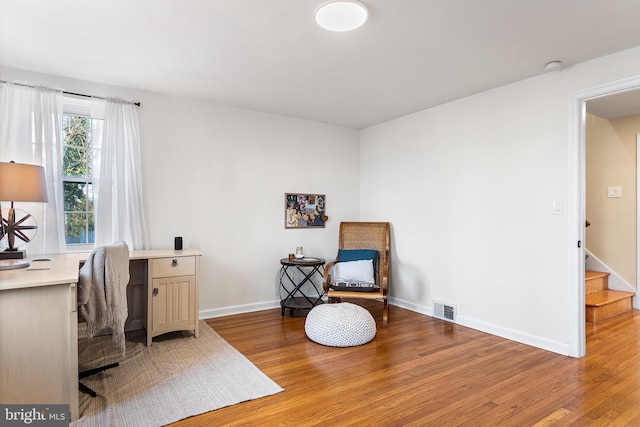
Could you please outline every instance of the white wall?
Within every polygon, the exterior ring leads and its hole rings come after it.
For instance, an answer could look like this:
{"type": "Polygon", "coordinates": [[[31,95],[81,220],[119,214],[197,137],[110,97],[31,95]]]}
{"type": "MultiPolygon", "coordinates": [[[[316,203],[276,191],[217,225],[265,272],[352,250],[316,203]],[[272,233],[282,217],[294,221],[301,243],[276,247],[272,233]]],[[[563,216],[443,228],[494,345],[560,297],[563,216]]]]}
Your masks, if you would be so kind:
{"type": "Polygon", "coordinates": [[[141,117],[141,127],[145,129],[144,162],[144,176],[153,247],[172,245],[174,235],[183,235],[185,245],[200,249],[206,253],[202,260],[201,311],[205,316],[272,306],[277,298],[279,259],[295,251],[296,246],[304,246],[306,254],[333,259],[337,251],[338,225],[341,220],[357,220],[359,213],[359,141],[357,131],[348,129],[190,100],[158,96],[142,100],[144,113],[141,117]],[[284,230],[284,196],[285,192],[304,192],[326,194],[328,222],[325,229],[284,230]]]}
{"type": "Polygon", "coordinates": [[[300,244],[310,254],[332,258],[336,247],[338,223],[342,220],[377,220],[392,222],[391,295],[393,303],[430,315],[433,300],[457,304],[460,324],[560,353],[569,354],[571,307],[570,259],[577,249],[570,235],[570,224],[579,214],[570,209],[572,152],[570,146],[570,99],[574,92],[640,73],[640,47],[482,93],[363,130],[359,137],[356,131],[181,98],[0,69],[5,78],[55,83],[67,90],[135,98],[142,101],[143,175],[150,226],[154,247],[170,247],[174,235],[183,235],[186,245],[203,250],[200,314],[206,316],[269,307],[276,303],[278,260],[300,244]],[[329,221],[326,230],[283,230],[284,192],[326,192],[329,221]],[[565,215],[551,215],[551,200],[565,201],[565,215]]]}
{"type": "Polygon", "coordinates": [[[182,98],[0,67],[0,79],[50,85],[68,91],[138,100],[142,105],[139,109],[142,144],[142,162],[145,204],[153,248],[172,248],[174,235],[184,236],[184,246],[204,251],[201,266],[200,312],[203,317],[278,306],[278,286],[279,259],[295,251],[296,246],[304,246],[306,254],[333,259],[336,253],[339,221],[359,219],[359,135],[355,130],[224,106],[215,103],[182,98]],[[325,229],[284,230],[284,196],[286,192],[325,193],[328,219],[325,229]]]}
{"type": "Polygon", "coordinates": [[[569,354],[570,332],[570,257],[577,250],[576,243],[570,240],[570,219],[579,213],[569,210],[563,215],[551,215],[552,200],[562,200],[566,209],[570,208],[570,99],[573,92],[640,73],[640,48],[631,50],[485,92],[372,127],[361,132],[361,220],[383,219],[392,222],[392,274],[390,293],[395,303],[431,315],[434,300],[457,304],[458,323],[564,354],[569,354]]]}

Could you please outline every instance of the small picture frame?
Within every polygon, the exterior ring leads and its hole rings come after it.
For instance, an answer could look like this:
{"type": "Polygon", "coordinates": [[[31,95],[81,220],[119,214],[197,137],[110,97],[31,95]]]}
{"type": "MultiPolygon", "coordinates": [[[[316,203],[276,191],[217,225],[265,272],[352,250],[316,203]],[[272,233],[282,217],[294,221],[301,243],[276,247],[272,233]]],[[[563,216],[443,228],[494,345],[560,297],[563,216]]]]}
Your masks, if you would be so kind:
{"type": "Polygon", "coordinates": [[[290,193],[285,193],[285,229],[313,228],[324,228],[327,219],[326,212],[326,196],[322,194],[290,193]]]}

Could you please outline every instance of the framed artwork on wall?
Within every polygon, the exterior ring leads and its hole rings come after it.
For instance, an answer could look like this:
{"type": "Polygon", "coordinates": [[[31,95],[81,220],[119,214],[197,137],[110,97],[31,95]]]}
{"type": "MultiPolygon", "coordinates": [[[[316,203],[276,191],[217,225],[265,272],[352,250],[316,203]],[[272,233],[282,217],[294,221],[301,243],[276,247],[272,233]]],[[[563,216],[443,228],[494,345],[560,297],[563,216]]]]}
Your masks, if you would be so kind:
{"type": "Polygon", "coordinates": [[[285,229],[302,228],[325,228],[325,223],[328,218],[325,213],[326,211],[326,196],[321,194],[285,193],[285,229]]]}

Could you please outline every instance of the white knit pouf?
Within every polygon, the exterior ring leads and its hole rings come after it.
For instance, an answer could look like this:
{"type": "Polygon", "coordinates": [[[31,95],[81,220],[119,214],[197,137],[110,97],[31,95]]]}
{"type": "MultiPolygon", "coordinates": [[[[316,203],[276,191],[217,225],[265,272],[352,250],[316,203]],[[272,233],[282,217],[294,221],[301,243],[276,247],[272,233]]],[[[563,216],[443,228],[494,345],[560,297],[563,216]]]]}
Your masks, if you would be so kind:
{"type": "Polygon", "coordinates": [[[316,306],[308,313],[305,323],[305,332],[309,339],[323,345],[337,347],[346,347],[362,345],[372,340],[376,334],[376,323],[369,311],[362,307],[351,303],[335,303],[333,304],[323,304],[316,306]]]}

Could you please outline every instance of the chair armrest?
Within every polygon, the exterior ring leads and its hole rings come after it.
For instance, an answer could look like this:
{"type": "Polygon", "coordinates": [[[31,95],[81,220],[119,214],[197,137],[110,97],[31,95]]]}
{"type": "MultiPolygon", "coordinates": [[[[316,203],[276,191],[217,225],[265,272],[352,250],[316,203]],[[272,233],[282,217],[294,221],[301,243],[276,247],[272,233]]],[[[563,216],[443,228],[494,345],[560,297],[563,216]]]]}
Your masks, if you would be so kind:
{"type": "Polygon", "coordinates": [[[337,257],[336,260],[330,262],[325,265],[323,276],[323,280],[322,283],[324,292],[326,293],[329,291],[329,287],[331,282],[331,272],[334,266],[337,262],[337,257]]]}

